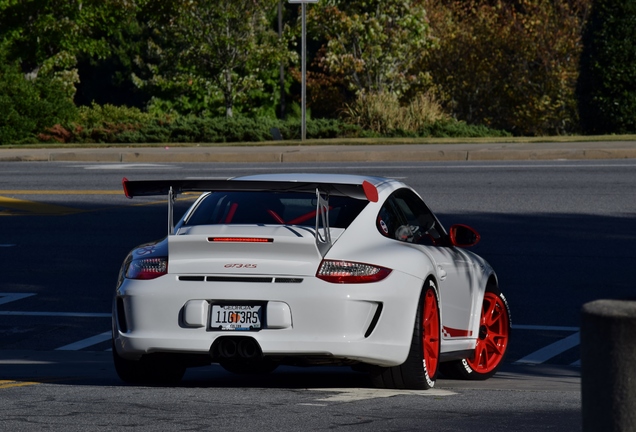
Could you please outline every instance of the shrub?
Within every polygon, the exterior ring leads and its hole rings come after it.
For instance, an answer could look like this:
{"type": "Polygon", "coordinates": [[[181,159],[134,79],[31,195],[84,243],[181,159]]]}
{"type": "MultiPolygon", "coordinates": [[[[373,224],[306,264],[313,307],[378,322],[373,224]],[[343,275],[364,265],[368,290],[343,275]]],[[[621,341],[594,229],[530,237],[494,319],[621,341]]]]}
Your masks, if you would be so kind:
{"type": "Polygon", "coordinates": [[[464,137],[507,137],[512,136],[508,131],[493,129],[483,125],[470,125],[463,121],[451,120],[443,120],[434,123],[420,131],[418,136],[439,137],[451,137],[455,138],[464,137]]]}
{"type": "Polygon", "coordinates": [[[153,124],[167,121],[167,118],[143,112],[136,108],[122,106],[104,105],[93,104],[91,107],[83,106],[79,108],[77,118],[48,128],[39,137],[41,141],[47,141],[93,143],[112,143],[135,142],[146,134],[139,134],[140,130],[153,124]]]}
{"type": "Polygon", "coordinates": [[[137,108],[133,107],[119,106],[109,105],[111,104],[100,105],[93,103],[90,107],[83,106],[79,108],[78,122],[85,128],[91,129],[94,128],[103,128],[114,125],[123,124],[139,127],[145,126],[150,124],[159,117],[154,115],[143,112],[137,108]]]}
{"type": "Polygon", "coordinates": [[[0,144],[4,144],[24,142],[36,142],[36,134],[58,123],[69,122],[75,119],[77,115],[76,107],[66,95],[64,89],[58,80],[44,77],[31,80],[26,79],[16,63],[6,63],[0,60],[0,144]]]}
{"type": "MultiPolygon", "coordinates": [[[[47,129],[47,133],[40,136],[42,140],[54,140],[62,142],[92,143],[205,143],[258,142],[274,140],[273,129],[277,128],[284,140],[300,140],[301,130],[301,119],[291,119],[284,121],[265,117],[257,119],[239,116],[231,118],[222,117],[208,118],[189,116],[181,116],[174,119],[145,113],[133,108],[106,106],[102,107],[94,106],[80,109],[79,121],[62,126],[58,124],[47,129]]],[[[421,121],[410,129],[402,129],[399,125],[382,133],[367,129],[358,125],[335,119],[308,119],[306,124],[307,138],[312,139],[369,137],[387,136],[391,137],[418,136],[498,136],[505,133],[484,127],[472,126],[445,117],[433,122],[434,117],[428,117],[426,121],[421,121]]],[[[421,101],[403,109],[404,115],[411,115],[425,109],[425,104],[421,101]]]]}
{"type": "MultiPolygon", "coordinates": [[[[173,119],[167,117],[144,113],[134,108],[106,106],[102,107],[95,106],[81,108],[78,122],[69,123],[64,126],[58,124],[48,129],[46,133],[40,136],[41,141],[51,141],[85,143],[187,143],[260,142],[274,139],[273,129],[277,128],[284,139],[300,139],[300,119],[292,119],[285,121],[264,117],[256,119],[238,116],[230,118],[223,117],[207,118],[192,116],[180,116],[173,119]]],[[[328,138],[361,136],[362,130],[356,126],[332,119],[307,120],[307,138],[328,138]]]]}
{"type": "Polygon", "coordinates": [[[447,120],[448,116],[444,113],[434,97],[430,93],[418,94],[405,105],[401,105],[396,93],[381,92],[373,94],[360,93],[356,101],[345,110],[345,117],[352,123],[381,135],[393,135],[397,131],[402,131],[401,134],[412,135],[417,135],[419,131],[438,121],[447,120]]]}
{"type": "Polygon", "coordinates": [[[490,129],[485,126],[469,125],[465,122],[454,120],[444,113],[440,105],[431,93],[421,93],[412,98],[407,105],[401,105],[396,95],[388,93],[369,94],[361,93],[356,101],[345,112],[346,119],[362,129],[369,131],[376,136],[403,137],[472,137],[505,136],[511,135],[504,131],[490,129]]]}
{"type": "MultiPolygon", "coordinates": [[[[310,119],[306,125],[307,138],[312,139],[344,138],[357,137],[361,136],[362,132],[361,128],[357,126],[348,124],[342,121],[334,119],[310,119]]],[[[300,122],[295,122],[292,129],[300,133],[300,122]]],[[[297,140],[300,136],[296,136],[297,140]]]]}

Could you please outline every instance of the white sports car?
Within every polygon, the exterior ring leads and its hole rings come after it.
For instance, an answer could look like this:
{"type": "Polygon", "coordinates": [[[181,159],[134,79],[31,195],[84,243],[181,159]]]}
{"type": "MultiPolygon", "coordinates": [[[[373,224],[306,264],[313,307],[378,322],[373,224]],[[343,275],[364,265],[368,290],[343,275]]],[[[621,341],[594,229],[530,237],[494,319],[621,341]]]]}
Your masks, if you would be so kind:
{"type": "Polygon", "coordinates": [[[463,249],[478,243],[479,234],[465,225],[453,225],[447,232],[415,191],[397,180],[367,176],[308,174],[253,175],[225,180],[123,181],[125,196],[164,195],[168,198],[168,237],[137,247],[128,254],[121,268],[113,304],[113,356],[117,373],[124,382],[179,382],[187,367],[216,363],[234,373],[268,373],[280,365],[347,365],[370,373],[377,387],[424,389],[433,387],[439,372],[452,378],[485,379],[493,375],[502,363],[509,340],[510,316],[507,301],[500,291],[495,273],[484,259],[463,249]],[[173,204],[178,193],[203,192],[175,225],[173,221],[173,204]]]}

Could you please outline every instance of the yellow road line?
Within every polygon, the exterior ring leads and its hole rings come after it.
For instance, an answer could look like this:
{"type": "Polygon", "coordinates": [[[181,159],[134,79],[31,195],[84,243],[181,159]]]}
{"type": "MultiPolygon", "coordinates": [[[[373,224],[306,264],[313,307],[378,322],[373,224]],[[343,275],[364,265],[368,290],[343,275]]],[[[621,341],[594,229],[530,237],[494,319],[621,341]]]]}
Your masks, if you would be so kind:
{"type": "Polygon", "coordinates": [[[0,389],[19,387],[27,386],[41,384],[38,382],[23,381],[5,380],[0,380],[0,389]]]}
{"type": "Polygon", "coordinates": [[[77,209],[56,205],[23,200],[5,197],[0,196],[0,208],[7,208],[11,210],[7,210],[0,211],[0,215],[16,215],[12,210],[19,210],[21,215],[25,212],[29,214],[50,215],[68,215],[83,212],[84,210],[77,209]]]}

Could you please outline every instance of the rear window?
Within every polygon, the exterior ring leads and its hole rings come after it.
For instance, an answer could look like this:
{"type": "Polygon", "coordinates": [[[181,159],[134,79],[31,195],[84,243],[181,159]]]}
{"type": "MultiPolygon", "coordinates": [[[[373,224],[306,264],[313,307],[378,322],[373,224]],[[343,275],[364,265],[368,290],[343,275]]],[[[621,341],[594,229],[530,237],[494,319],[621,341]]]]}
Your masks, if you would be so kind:
{"type": "MultiPolygon", "coordinates": [[[[202,200],[194,211],[185,222],[184,226],[218,224],[263,224],[298,225],[315,226],[317,199],[315,195],[306,193],[250,192],[214,192],[202,200]]],[[[339,196],[331,196],[329,200],[329,226],[339,228],[347,228],[369,201],[339,196]]]]}

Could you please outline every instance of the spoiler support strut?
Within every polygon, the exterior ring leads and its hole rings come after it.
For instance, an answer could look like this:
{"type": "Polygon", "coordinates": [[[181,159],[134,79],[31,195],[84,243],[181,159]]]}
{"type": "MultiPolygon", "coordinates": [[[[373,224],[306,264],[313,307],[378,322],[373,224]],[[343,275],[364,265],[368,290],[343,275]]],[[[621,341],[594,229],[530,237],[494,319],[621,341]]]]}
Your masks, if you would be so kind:
{"type": "Polygon", "coordinates": [[[322,256],[324,257],[332,245],[329,223],[329,195],[327,192],[324,199],[320,191],[317,187],[316,189],[317,204],[316,208],[315,231],[316,245],[322,256]],[[320,222],[322,222],[322,235],[320,229],[320,222]]]}
{"type": "Polygon", "coordinates": [[[169,188],[168,197],[168,235],[173,235],[174,233],[174,219],[173,215],[174,203],[176,200],[176,195],[174,192],[172,187],[169,188]]]}

